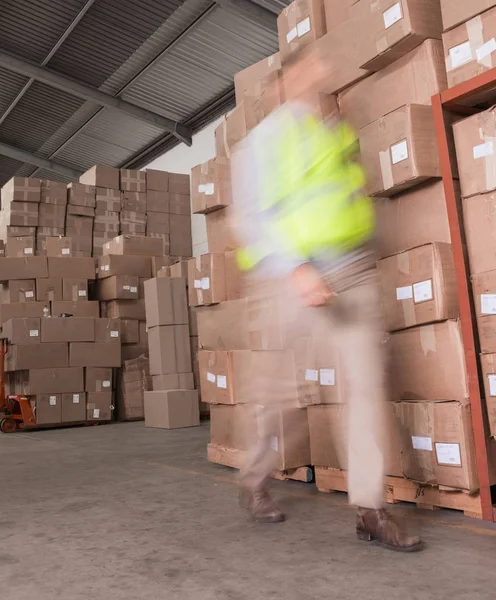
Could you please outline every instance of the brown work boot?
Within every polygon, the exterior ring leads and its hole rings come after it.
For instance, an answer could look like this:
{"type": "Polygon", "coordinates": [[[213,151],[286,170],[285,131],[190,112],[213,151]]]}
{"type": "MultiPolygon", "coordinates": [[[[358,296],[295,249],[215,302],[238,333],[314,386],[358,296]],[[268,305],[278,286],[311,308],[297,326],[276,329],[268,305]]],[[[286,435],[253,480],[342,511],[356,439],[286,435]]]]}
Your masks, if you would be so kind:
{"type": "Polygon", "coordinates": [[[277,523],[285,521],[285,516],[277,506],[267,491],[263,489],[253,491],[246,488],[241,488],[240,493],[240,505],[249,512],[251,519],[260,523],[277,523]]]}
{"type": "Polygon", "coordinates": [[[414,552],[422,549],[423,545],[419,537],[408,535],[404,529],[399,525],[388,511],[384,509],[377,510],[362,508],[358,508],[356,529],[358,539],[365,541],[375,541],[386,548],[397,551],[408,552],[414,552]]]}

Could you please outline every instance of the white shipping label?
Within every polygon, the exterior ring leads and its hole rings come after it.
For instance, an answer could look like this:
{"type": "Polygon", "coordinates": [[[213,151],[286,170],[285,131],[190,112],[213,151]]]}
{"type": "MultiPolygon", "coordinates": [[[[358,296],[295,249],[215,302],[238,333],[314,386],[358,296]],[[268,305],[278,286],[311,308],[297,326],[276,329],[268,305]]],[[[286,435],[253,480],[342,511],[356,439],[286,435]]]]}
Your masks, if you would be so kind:
{"type": "Polygon", "coordinates": [[[198,192],[200,193],[204,193],[205,187],[205,185],[201,184],[198,187],[198,192]]]}
{"type": "Polygon", "coordinates": [[[216,376],[213,374],[209,372],[207,372],[207,379],[209,382],[216,383],[216,376]]]}
{"type": "Polygon", "coordinates": [[[33,248],[24,248],[24,254],[27,255],[33,255],[33,248]]]}
{"type": "Polygon", "coordinates": [[[305,372],[305,380],[308,381],[318,381],[319,377],[318,370],[308,369],[305,372]]]}
{"type": "Polygon", "coordinates": [[[103,271],[109,271],[110,269],[110,265],[103,265],[102,268],[103,271]]]}
{"type": "Polygon", "coordinates": [[[396,288],[396,297],[398,301],[400,300],[404,300],[413,298],[413,290],[412,286],[403,286],[405,287],[396,288]]]}
{"type": "Polygon", "coordinates": [[[496,375],[488,375],[489,388],[491,397],[496,397],[496,375]]]}
{"type": "Polygon", "coordinates": [[[461,466],[461,460],[460,445],[456,443],[455,444],[449,443],[435,443],[438,464],[450,465],[457,466],[461,466]]]}
{"type": "Polygon", "coordinates": [[[218,377],[217,375],[217,387],[224,389],[227,389],[227,378],[228,377],[219,375],[218,377]]]}
{"type": "Polygon", "coordinates": [[[119,331],[113,330],[110,333],[110,337],[113,338],[119,338],[119,331]]]}
{"type": "Polygon", "coordinates": [[[93,418],[96,419],[100,418],[100,409],[94,409],[93,412],[93,418]]]}
{"type": "Polygon", "coordinates": [[[26,291],[25,293],[25,297],[28,298],[33,298],[34,296],[34,292],[32,291],[26,291]]]}
{"type": "Polygon", "coordinates": [[[481,314],[486,315],[491,315],[496,314],[496,294],[481,294],[481,314]]]}
{"type": "Polygon", "coordinates": [[[271,436],[270,439],[270,446],[273,451],[277,452],[279,451],[279,447],[278,438],[275,436],[271,436]]]}
{"type": "Polygon", "coordinates": [[[288,44],[292,42],[297,36],[298,35],[296,26],[295,28],[291,29],[286,36],[287,42],[288,44]]]}
{"type": "Polygon", "coordinates": [[[391,160],[393,165],[408,159],[409,154],[408,153],[408,148],[407,139],[402,141],[390,147],[391,155],[391,160]]]}
{"type": "Polygon", "coordinates": [[[432,279],[420,282],[413,284],[414,302],[419,303],[431,300],[433,299],[432,279]]]}
{"type": "Polygon", "coordinates": [[[52,406],[56,406],[57,402],[56,396],[50,396],[49,399],[49,405],[52,406]]]}
{"type": "Polygon", "coordinates": [[[86,290],[79,290],[78,292],[78,296],[81,297],[86,297],[87,295],[87,294],[86,290]]]}
{"type": "Polygon", "coordinates": [[[333,369],[320,369],[320,384],[323,386],[335,386],[335,370],[333,369]]]}
{"type": "Polygon", "coordinates": [[[39,337],[39,330],[30,330],[30,337],[39,337]]]}
{"type": "Polygon", "coordinates": [[[201,289],[204,290],[209,290],[210,288],[210,278],[208,277],[203,277],[201,281],[201,289]]]}
{"type": "Polygon", "coordinates": [[[209,183],[204,186],[204,194],[208,196],[214,195],[215,191],[215,187],[214,183],[209,183]]]}
{"type": "Polygon", "coordinates": [[[201,289],[202,287],[202,281],[200,280],[195,280],[194,283],[194,288],[197,289],[201,289]]]}
{"type": "Polygon", "coordinates": [[[494,154],[494,148],[493,143],[494,142],[491,141],[478,145],[473,148],[473,155],[474,159],[482,158],[494,154]]]}
{"type": "Polygon", "coordinates": [[[102,383],[102,387],[105,388],[110,388],[111,386],[111,382],[108,380],[104,380],[102,383]]]}
{"type": "Polygon", "coordinates": [[[385,29],[387,29],[397,22],[403,18],[402,8],[400,1],[390,8],[383,13],[383,17],[385,29]]]}
{"type": "Polygon", "coordinates": [[[496,49],[496,42],[495,38],[493,38],[476,50],[477,60],[481,61],[488,56],[493,53],[496,49]]]}
{"type": "Polygon", "coordinates": [[[417,450],[421,450],[432,451],[433,449],[432,438],[428,437],[412,436],[412,440],[413,448],[417,450]]]}
{"type": "Polygon", "coordinates": [[[126,285],[124,285],[123,288],[123,290],[130,291],[131,287],[132,286],[126,285]]]}
{"type": "Polygon", "coordinates": [[[470,41],[468,41],[454,47],[449,50],[449,57],[450,55],[452,69],[456,68],[460,66],[473,60],[473,56],[470,41]]]}
{"type": "MultiPolygon", "coordinates": [[[[69,248],[62,248],[62,255],[69,255],[71,251],[70,250],[69,248]]],[[[108,265],[107,266],[108,268],[108,265]]]]}
{"type": "Polygon", "coordinates": [[[297,33],[298,37],[301,37],[312,30],[311,29],[310,17],[307,17],[307,18],[301,21],[297,24],[297,33]]]}
{"type": "Polygon", "coordinates": [[[130,289],[131,293],[137,293],[138,291],[138,287],[136,286],[131,286],[130,289]]]}
{"type": "Polygon", "coordinates": [[[80,395],[78,394],[73,394],[73,404],[79,404],[80,402],[80,395]]]}

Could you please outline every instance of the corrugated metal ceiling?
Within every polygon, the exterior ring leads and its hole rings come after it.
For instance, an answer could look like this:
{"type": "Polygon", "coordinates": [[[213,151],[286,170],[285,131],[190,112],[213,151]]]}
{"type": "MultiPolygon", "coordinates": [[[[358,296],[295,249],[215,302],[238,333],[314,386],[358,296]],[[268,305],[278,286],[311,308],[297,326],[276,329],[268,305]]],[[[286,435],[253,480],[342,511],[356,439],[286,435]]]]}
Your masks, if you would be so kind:
{"type": "MultiPolygon", "coordinates": [[[[189,125],[198,130],[232,105],[233,74],[277,50],[276,29],[264,19],[223,9],[208,0],[95,0],[49,61],[48,68],[172,119],[189,125]]],[[[117,166],[124,164],[141,165],[157,153],[177,143],[175,138],[162,129],[115,110],[103,108],[75,96],[69,91],[61,91],[39,82],[33,82],[14,108],[10,106],[28,81],[27,77],[0,68],[0,141],[82,171],[97,162],[117,166]],[[2,116],[11,107],[10,114],[2,121],[2,116]]],[[[2,0],[0,16],[0,50],[41,64],[86,4],[87,0],[2,0]]],[[[48,174],[14,160],[0,157],[0,185],[16,174],[48,174]]],[[[275,13],[287,4],[286,0],[256,0],[258,4],[275,13]]]]}

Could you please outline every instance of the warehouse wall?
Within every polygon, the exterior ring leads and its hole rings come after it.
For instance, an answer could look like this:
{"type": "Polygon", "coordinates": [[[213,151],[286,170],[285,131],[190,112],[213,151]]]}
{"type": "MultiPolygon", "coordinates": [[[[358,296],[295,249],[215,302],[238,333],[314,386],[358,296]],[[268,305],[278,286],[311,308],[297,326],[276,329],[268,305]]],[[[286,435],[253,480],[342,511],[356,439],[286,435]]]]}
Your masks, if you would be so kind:
{"type": "MultiPolygon", "coordinates": [[[[221,123],[222,117],[208,126],[197,134],[193,136],[193,144],[190,148],[182,144],[169,151],[145,167],[179,173],[189,174],[192,168],[198,164],[206,162],[215,156],[215,143],[214,134],[215,128],[221,123]]],[[[193,252],[195,257],[208,251],[205,219],[203,215],[192,215],[193,252]]]]}

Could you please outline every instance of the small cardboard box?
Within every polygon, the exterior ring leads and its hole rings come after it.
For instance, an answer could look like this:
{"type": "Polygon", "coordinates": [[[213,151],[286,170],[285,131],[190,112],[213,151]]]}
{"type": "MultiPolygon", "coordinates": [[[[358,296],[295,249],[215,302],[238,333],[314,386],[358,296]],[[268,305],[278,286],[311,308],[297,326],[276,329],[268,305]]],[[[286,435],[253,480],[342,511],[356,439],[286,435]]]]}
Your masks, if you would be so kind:
{"type": "Polygon", "coordinates": [[[169,192],[169,173],[164,171],[159,170],[147,169],[146,172],[146,183],[147,191],[169,192]]]}
{"type": "Polygon", "coordinates": [[[56,301],[63,301],[62,286],[62,279],[56,278],[44,278],[42,279],[36,279],[36,285],[37,301],[41,302],[56,301]]]}
{"type": "Polygon", "coordinates": [[[34,278],[29,280],[23,280],[11,281],[2,285],[0,288],[0,303],[3,304],[7,303],[36,302],[36,286],[34,278]]]}
{"type": "Polygon", "coordinates": [[[146,213],[150,213],[150,212],[166,214],[170,213],[170,193],[163,191],[158,191],[148,190],[146,194],[146,213]]]}
{"type": "Polygon", "coordinates": [[[457,25],[461,24],[495,6],[496,6],[495,0],[471,0],[470,2],[466,2],[466,0],[441,0],[441,6],[444,31],[451,29],[457,25]]]}
{"type": "Polygon", "coordinates": [[[39,344],[41,340],[41,326],[39,318],[13,318],[2,324],[2,335],[12,344],[39,344]]]}
{"type": "Polygon", "coordinates": [[[191,306],[198,306],[216,304],[227,300],[227,295],[225,269],[225,259],[223,254],[205,254],[188,261],[188,282],[189,302],[191,306]]]}
{"type": "Polygon", "coordinates": [[[6,240],[6,246],[5,255],[10,258],[16,258],[23,257],[34,256],[35,252],[35,242],[34,237],[30,236],[24,237],[12,237],[6,240]]]}
{"type": "Polygon", "coordinates": [[[75,393],[63,394],[61,395],[62,413],[62,423],[76,423],[86,421],[86,394],[82,392],[75,393]]]}
{"type": "Polygon", "coordinates": [[[41,325],[41,342],[93,342],[95,338],[95,319],[86,317],[71,317],[65,318],[54,317],[42,319],[41,325]]]}
{"type": "Polygon", "coordinates": [[[65,301],[75,302],[80,301],[88,301],[88,279],[75,279],[71,278],[69,279],[62,279],[62,300],[65,301]]]}
{"type": "Polygon", "coordinates": [[[189,320],[188,309],[188,304],[185,279],[181,278],[154,278],[145,282],[145,291],[146,323],[148,328],[155,327],[161,325],[179,325],[188,324],[189,320]]]}
{"type": "Polygon", "coordinates": [[[450,244],[435,243],[419,247],[379,261],[378,272],[381,281],[386,330],[392,331],[448,319],[457,319],[459,315],[458,293],[452,248],[450,244]]]}
{"type": "Polygon", "coordinates": [[[161,213],[149,212],[147,215],[146,229],[147,233],[159,233],[170,234],[170,215],[165,213],[161,213]]]}
{"type": "Polygon", "coordinates": [[[473,275],[490,271],[494,269],[496,257],[496,191],[489,193],[470,197],[463,200],[463,215],[470,266],[470,270],[473,275]]]}
{"type": "Polygon", "coordinates": [[[169,193],[189,194],[190,188],[190,178],[189,174],[183,174],[169,173],[169,193]]]}
{"type": "Polygon", "coordinates": [[[95,321],[95,342],[112,343],[121,344],[121,321],[117,319],[103,318],[97,318],[95,321]]]}
{"type": "Polygon", "coordinates": [[[200,351],[199,355],[202,401],[209,404],[234,404],[249,401],[248,393],[252,374],[252,353],[248,351],[200,351]]]}
{"type": "Polygon", "coordinates": [[[127,235],[121,235],[104,245],[103,249],[104,255],[145,256],[162,256],[165,254],[164,249],[164,243],[162,239],[139,236],[127,235]]]}
{"type": "Polygon", "coordinates": [[[35,398],[31,398],[30,401],[34,416],[37,425],[52,425],[62,423],[62,409],[61,394],[38,394],[35,398]]]}
{"type": "Polygon", "coordinates": [[[128,212],[141,214],[145,214],[147,211],[147,198],[146,193],[141,193],[134,191],[125,191],[122,193],[121,206],[121,219],[122,217],[122,212],[128,212]]]}
{"type": "Polygon", "coordinates": [[[112,368],[106,367],[87,367],[85,370],[85,392],[107,392],[112,390],[112,378],[113,380],[112,368]]]}
{"type": "Polygon", "coordinates": [[[161,391],[181,389],[186,390],[195,389],[195,385],[193,373],[173,373],[175,374],[161,375],[156,375],[152,377],[153,391],[161,391]]]}
{"type": "Polygon", "coordinates": [[[189,330],[187,325],[172,325],[168,326],[161,326],[155,327],[149,330],[148,334],[150,353],[150,375],[164,375],[174,373],[188,373],[192,372],[191,354],[189,335],[189,330]]]}
{"type": "Polygon", "coordinates": [[[147,180],[146,171],[142,171],[125,169],[120,169],[120,189],[126,192],[146,192],[147,188],[147,180]]]}
{"type": "Polygon", "coordinates": [[[113,189],[120,189],[120,173],[118,169],[110,167],[95,165],[80,177],[79,182],[85,185],[89,185],[97,187],[113,189]]]}
{"type": "Polygon", "coordinates": [[[139,296],[138,294],[139,278],[131,275],[117,275],[112,277],[107,277],[104,279],[98,279],[96,283],[96,296],[100,301],[121,300],[137,300],[139,296]]]}
{"type": "Polygon", "coordinates": [[[24,202],[39,203],[41,199],[41,180],[33,178],[14,177],[3,186],[1,191],[2,201],[2,206],[5,206],[5,203],[9,203],[15,201],[24,202]]]}
{"type": "Polygon", "coordinates": [[[59,317],[63,315],[71,315],[74,317],[94,317],[98,318],[100,313],[99,301],[90,301],[84,302],[78,301],[74,302],[68,301],[60,301],[51,303],[51,316],[55,317],[59,317]]]}
{"type": "Polygon", "coordinates": [[[63,205],[67,205],[67,186],[65,183],[45,180],[41,180],[41,195],[40,202],[44,204],[63,205]]]}
{"type": "Polygon", "coordinates": [[[82,368],[69,367],[67,368],[37,368],[20,372],[19,388],[23,393],[28,395],[49,394],[56,394],[78,392],[84,389],[84,377],[82,368]]]}
{"type": "Polygon", "coordinates": [[[239,245],[234,234],[233,226],[231,226],[232,214],[231,207],[208,213],[205,217],[207,232],[208,247],[210,252],[216,254],[221,254],[227,251],[233,250],[239,247],[239,245]]]}
{"type": "Polygon", "coordinates": [[[48,257],[68,257],[72,256],[72,239],[68,237],[48,237],[46,240],[46,253],[48,257]]]}
{"type": "Polygon", "coordinates": [[[8,349],[5,366],[7,372],[34,369],[67,368],[69,365],[68,343],[51,343],[40,346],[35,344],[11,345],[8,349]]]}
{"type": "Polygon", "coordinates": [[[74,278],[91,280],[95,279],[96,275],[95,259],[88,257],[48,257],[48,276],[52,278],[74,278]]]}
{"type": "Polygon", "coordinates": [[[98,260],[98,278],[110,277],[118,275],[128,275],[137,277],[148,278],[152,277],[151,262],[150,256],[131,256],[108,255],[102,256],[98,260]]]}
{"type": "Polygon", "coordinates": [[[484,354],[491,354],[496,353],[496,271],[493,271],[472,275],[472,287],[474,298],[474,304],[477,321],[481,351],[484,354]]]}
{"type": "Polygon", "coordinates": [[[122,365],[121,350],[121,345],[113,342],[74,342],[69,344],[69,363],[71,367],[107,367],[118,368],[122,365]]]}
{"type": "Polygon", "coordinates": [[[113,396],[112,392],[92,392],[87,394],[87,421],[98,421],[107,422],[112,420],[113,414],[113,396]]]}
{"type": "Polygon", "coordinates": [[[89,185],[73,182],[69,184],[67,189],[68,193],[68,203],[74,206],[79,206],[95,208],[96,204],[96,187],[92,185],[89,185]]]}
{"type": "Polygon", "coordinates": [[[172,429],[198,426],[200,423],[198,391],[194,390],[171,390],[167,391],[145,391],[144,396],[145,422],[146,427],[151,427],[167,429],[172,429]]]}
{"type": "Polygon", "coordinates": [[[191,177],[192,189],[192,212],[195,214],[205,214],[214,210],[232,205],[231,176],[230,163],[229,159],[217,157],[192,169],[191,177]]]}
{"type": "Polygon", "coordinates": [[[224,302],[218,305],[206,308],[197,309],[198,330],[201,349],[212,350],[244,350],[251,349],[249,333],[248,318],[248,302],[245,298],[240,300],[224,302]]]}
{"type": "Polygon", "coordinates": [[[326,30],[326,25],[323,0],[295,0],[281,12],[277,20],[280,54],[282,64],[293,53],[301,50],[314,42],[325,34],[326,30]]]}
{"type": "MultiPolygon", "coordinates": [[[[239,104],[225,118],[215,131],[216,154],[218,161],[226,161],[231,158],[232,154],[236,145],[245,138],[248,132],[246,106],[250,104],[254,97],[259,97],[262,92],[262,83],[259,88],[255,86],[248,97],[239,104]]],[[[195,178],[193,172],[200,167],[195,167],[192,172],[192,197],[195,197],[195,191],[198,186],[198,180],[195,184],[195,178]]],[[[210,191],[208,187],[203,189],[203,193],[210,191]]],[[[195,174],[197,180],[200,176],[197,170],[195,174]]],[[[219,162],[219,166],[223,164],[223,162],[219,162]]],[[[229,174],[229,185],[230,183],[230,172],[229,174]]],[[[203,199],[208,201],[208,197],[203,199]]]]}

